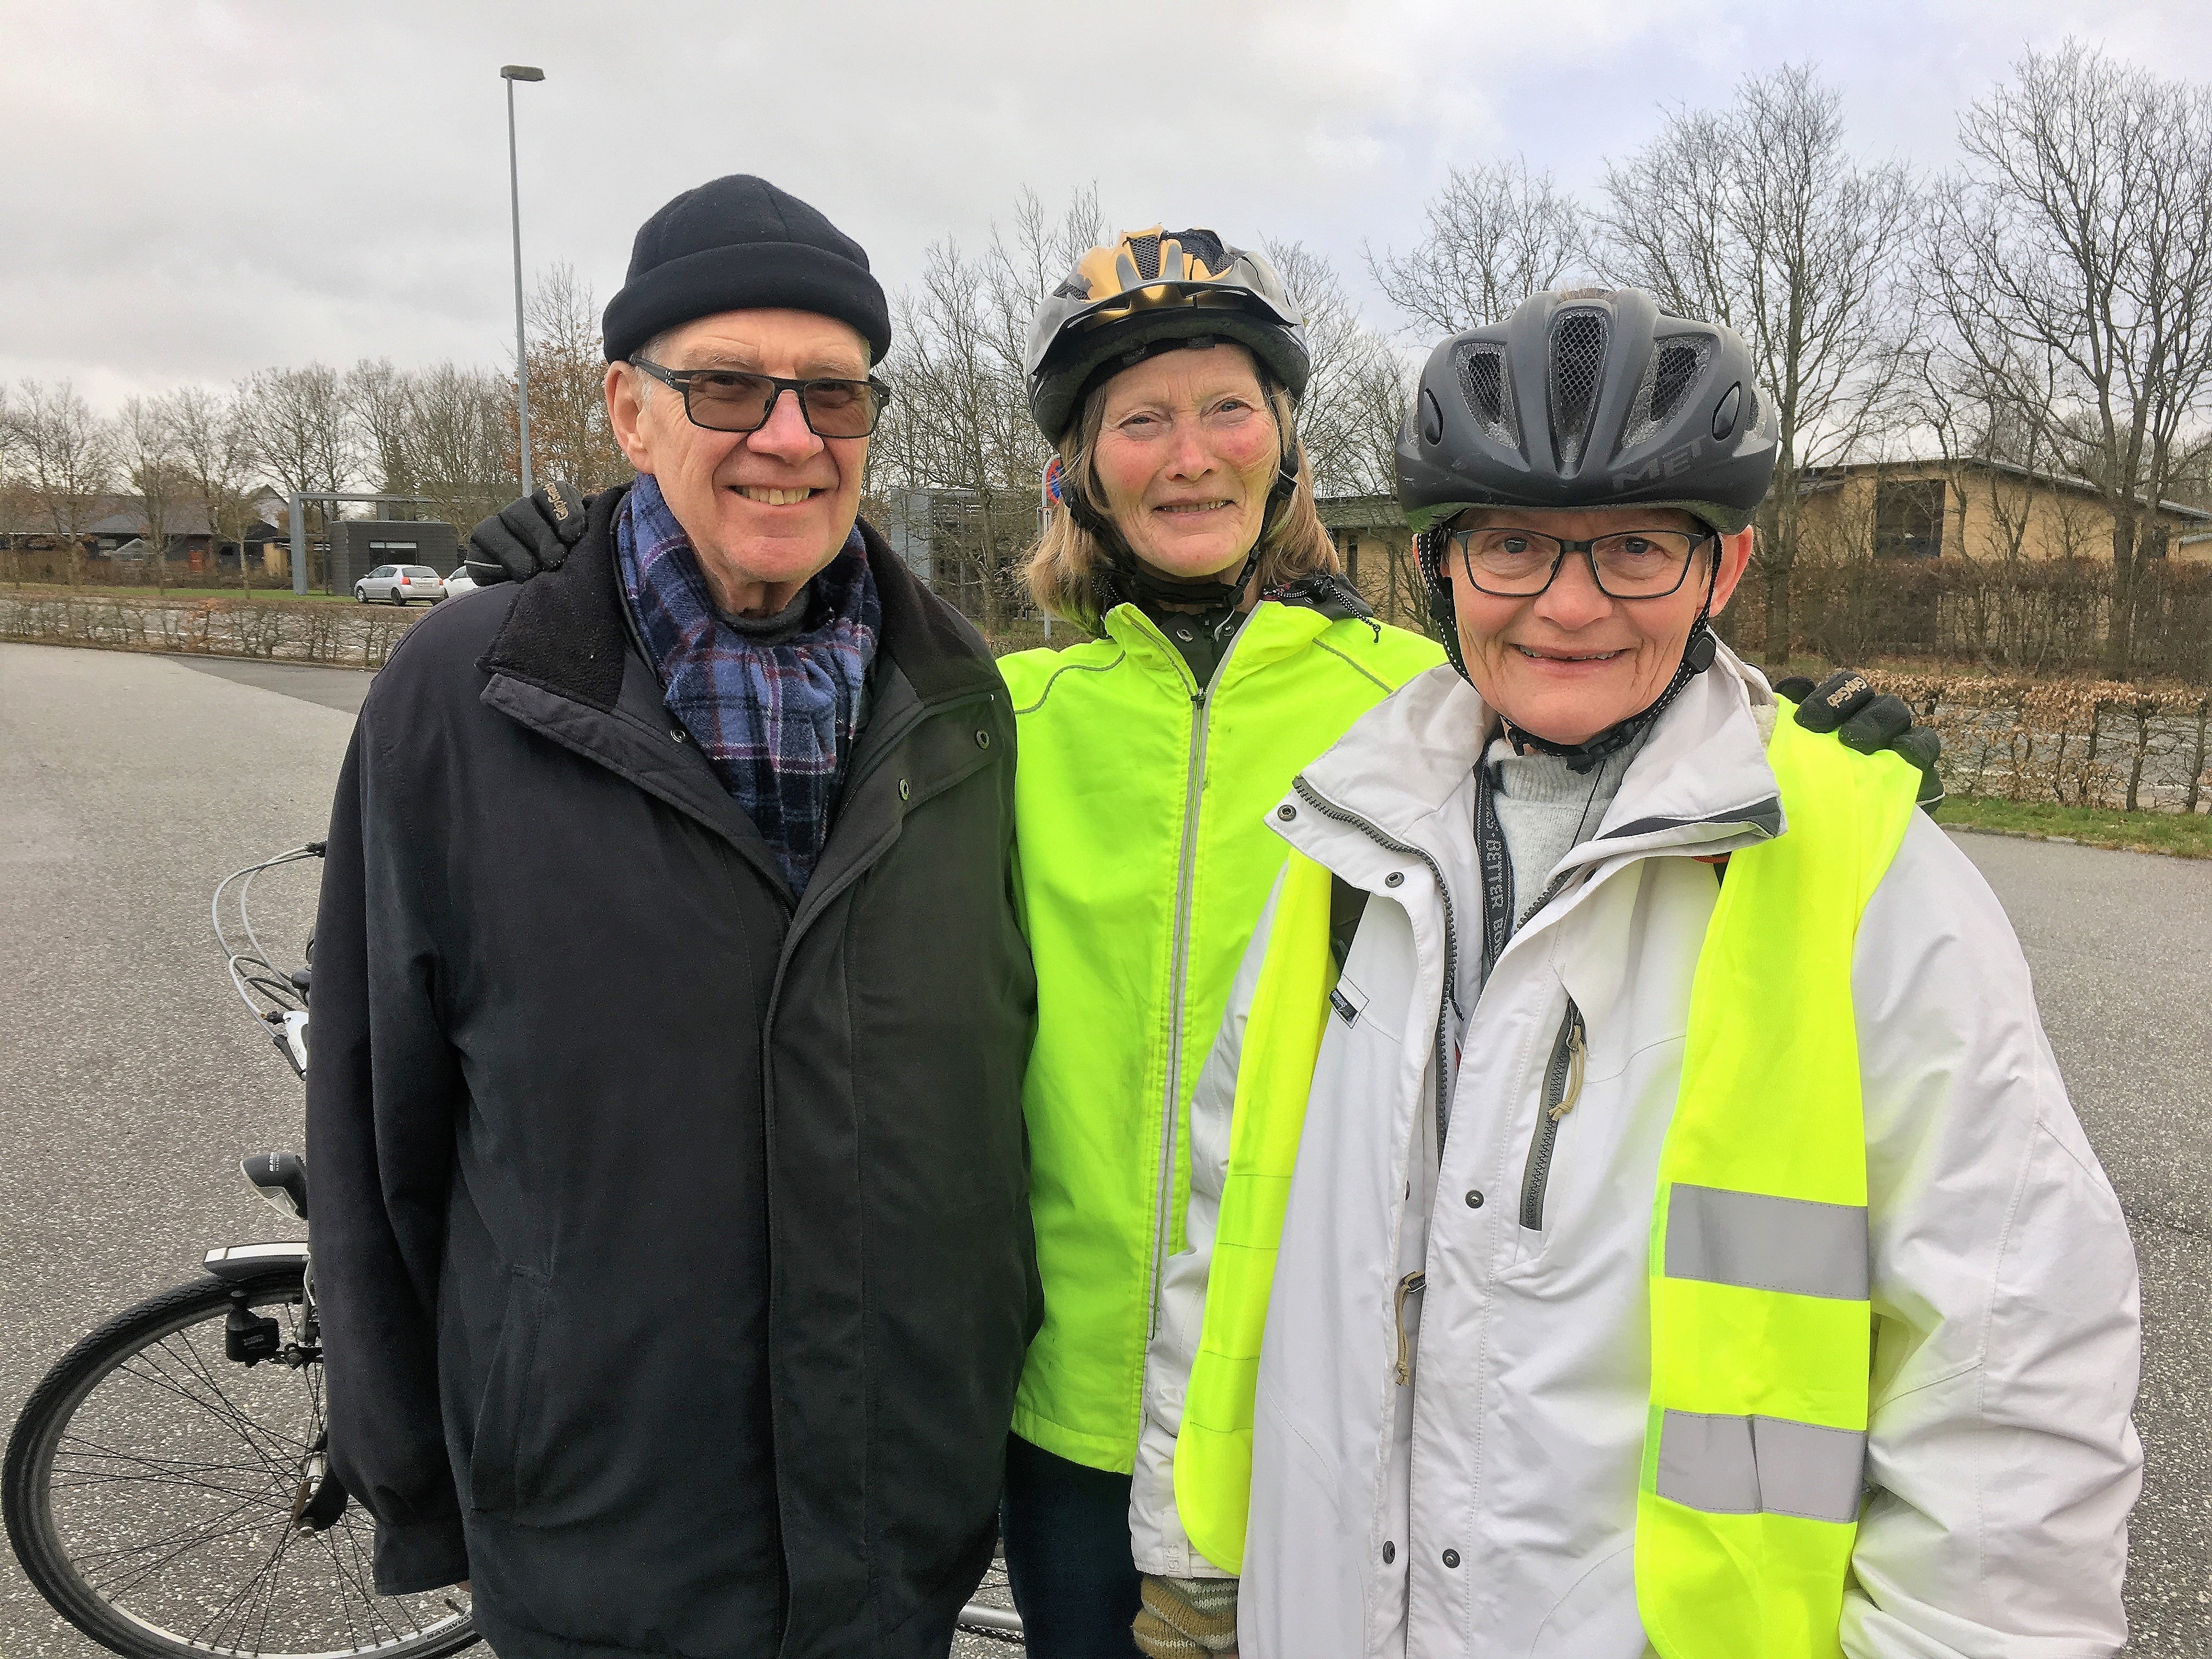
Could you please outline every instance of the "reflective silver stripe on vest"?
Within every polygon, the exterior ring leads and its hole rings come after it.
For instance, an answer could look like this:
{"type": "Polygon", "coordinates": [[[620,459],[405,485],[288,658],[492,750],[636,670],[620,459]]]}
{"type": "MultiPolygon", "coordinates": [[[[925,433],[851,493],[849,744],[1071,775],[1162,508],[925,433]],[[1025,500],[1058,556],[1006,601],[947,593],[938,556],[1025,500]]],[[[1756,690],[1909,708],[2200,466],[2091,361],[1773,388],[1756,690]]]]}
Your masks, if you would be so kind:
{"type": "Polygon", "coordinates": [[[1783,1198],[1676,1182],[1669,1197],[1665,1255],[1665,1276],[1829,1298],[1866,1300],[1869,1293],[1869,1243],[1865,1208],[1783,1198]]]}
{"type": "Polygon", "coordinates": [[[1846,1524],[1856,1519],[1863,1486],[1865,1433],[1765,1417],[1716,1416],[1667,1410],[1663,1414],[1656,1482],[1657,1495],[1703,1512],[1728,1514],[1775,1513],[1846,1524]]]}

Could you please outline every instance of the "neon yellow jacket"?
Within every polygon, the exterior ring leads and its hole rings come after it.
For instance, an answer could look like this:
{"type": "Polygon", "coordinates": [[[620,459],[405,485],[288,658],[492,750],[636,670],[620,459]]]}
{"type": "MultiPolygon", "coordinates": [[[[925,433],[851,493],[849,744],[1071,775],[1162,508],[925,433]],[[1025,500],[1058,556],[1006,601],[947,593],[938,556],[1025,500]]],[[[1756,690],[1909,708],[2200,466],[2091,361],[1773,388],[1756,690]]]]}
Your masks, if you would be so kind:
{"type": "Polygon", "coordinates": [[[1025,1083],[1034,1218],[1047,1312],[1021,1380],[1012,1429],[1033,1444],[1090,1467],[1129,1472],[1139,1437],[1145,1364],[1161,1260],[1181,1244],[1188,1165],[1188,1100],[1249,936],[1286,854],[1264,820],[1295,775],[1399,684],[1443,659],[1434,641],[1394,628],[1267,600],[1255,607],[1202,691],[1178,652],[1134,605],[1119,606],[1104,619],[1107,637],[1066,649],[1025,652],[1000,659],[1017,714],[1018,878],[1038,979],[1038,1025],[1025,1083]]]}

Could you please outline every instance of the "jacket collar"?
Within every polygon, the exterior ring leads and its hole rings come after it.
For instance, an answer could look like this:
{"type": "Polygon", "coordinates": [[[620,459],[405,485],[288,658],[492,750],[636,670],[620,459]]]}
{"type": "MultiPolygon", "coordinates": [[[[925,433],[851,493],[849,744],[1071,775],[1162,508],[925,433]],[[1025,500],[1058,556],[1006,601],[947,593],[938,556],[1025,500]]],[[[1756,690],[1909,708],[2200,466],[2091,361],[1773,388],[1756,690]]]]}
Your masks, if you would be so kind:
{"type": "MultiPolygon", "coordinates": [[[[615,514],[629,487],[624,484],[590,498],[585,533],[563,564],[525,583],[480,666],[487,672],[516,679],[610,713],[621,698],[625,657],[635,653],[620,589],[612,528],[615,514]]],[[[878,650],[889,654],[925,705],[994,688],[999,680],[985,641],[957,613],[929,599],[907,565],[864,520],[858,524],[884,611],[878,650]]]]}
{"type": "MultiPolygon", "coordinates": [[[[1711,670],[1693,678],[1668,709],[1628,769],[1612,805],[1595,832],[1563,860],[1560,869],[1624,854],[1694,846],[1717,853],[1770,838],[1784,830],[1777,784],[1764,752],[1778,704],[1763,678],[1723,647],[1711,670]]],[[[1317,795],[1396,838],[1453,863],[1472,827],[1443,809],[1462,792],[1499,725],[1497,714],[1456,672],[1447,665],[1418,676],[1357,721],[1339,742],[1301,774],[1299,781],[1317,795]]],[[[1271,818],[1287,840],[1324,863],[1333,837],[1356,831],[1311,813],[1271,818]]]]}
{"type": "MultiPolygon", "coordinates": [[[[1304,649],[1333,623],[1331,618],[1312,606],[1262,599],[1245,618],[1209,690],[1215,690],[1304,649]]],[[[1191,676],[1184,660],[1153,621],[1134,604],[1115,605],[1101,621],[1106,634],[1121,647],[1133,665],[1189,688],[1191,676]]]]}

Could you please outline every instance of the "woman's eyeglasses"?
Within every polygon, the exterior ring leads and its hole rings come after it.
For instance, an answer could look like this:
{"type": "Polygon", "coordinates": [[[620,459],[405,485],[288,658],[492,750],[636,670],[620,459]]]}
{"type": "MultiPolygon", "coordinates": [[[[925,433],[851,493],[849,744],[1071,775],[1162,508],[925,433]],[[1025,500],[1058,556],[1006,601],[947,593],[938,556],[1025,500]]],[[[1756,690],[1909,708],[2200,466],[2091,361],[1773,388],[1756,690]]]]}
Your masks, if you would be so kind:
{"type": "Polygon", "coordinates": [[[1715,533],[1657,530],[1626,531],[1577,542],[1518,528],[1481,528],[1447,532],[1472,586],[1492,596],[1522,598],[1539,596],[1549,587],[1569,555],[1580,552],[1589,559],[1597,587],[1608,597],[1623,599],[1653,599],[1670,595],[1680,587],[1696,550],[1719,538],[1715,533]]]}

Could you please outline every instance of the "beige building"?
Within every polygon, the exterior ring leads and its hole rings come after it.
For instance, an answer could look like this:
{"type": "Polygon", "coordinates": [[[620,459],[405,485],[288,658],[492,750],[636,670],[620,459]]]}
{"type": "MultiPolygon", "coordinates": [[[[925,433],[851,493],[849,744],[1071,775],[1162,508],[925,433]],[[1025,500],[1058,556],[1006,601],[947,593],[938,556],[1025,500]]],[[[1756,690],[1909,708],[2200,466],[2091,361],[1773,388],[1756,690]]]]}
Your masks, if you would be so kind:
{"type": "MultiPolygon", "coordinates": [[[[2093,487],[2082,480],[1995,461],[1972,459],[1852,464],[1807,473],[1801,521],[1801,550],[1816,560],[1871,555],[1886,557],[1968,557],[1978,560],[2111,559],[2112,518],[2093,487]]],[[[2212,512],[2169,501],[2161,502],[2153,522],[2171,556],[2212,563],[2212,512]]]]}
{"type": "Polygon", "coordinates": [[[1382,620],[1417,630],[1422,629],[1425,608],[1413,555],[1411,532],[1393,495],[1317,497],[1317,511],[1343,561],[1346,574],[1382,620]]]}

